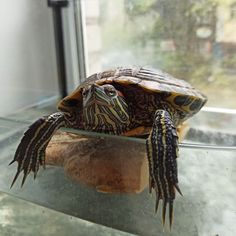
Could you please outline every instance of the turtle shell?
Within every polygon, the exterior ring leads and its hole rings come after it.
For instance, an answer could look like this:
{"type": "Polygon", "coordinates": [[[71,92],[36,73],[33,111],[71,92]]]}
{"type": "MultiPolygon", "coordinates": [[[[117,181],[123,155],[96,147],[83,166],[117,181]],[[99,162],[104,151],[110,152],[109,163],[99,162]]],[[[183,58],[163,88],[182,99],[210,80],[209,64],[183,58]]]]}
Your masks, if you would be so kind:
{"type": "Polygon", "coordinates": [[[184,80],[177,79],[169,74],[157,69],[151,69],[143,67],[118,67],[120,68],[113,69],[98,73],[94,74],[89,77],[71,94],[64,99],[82,99],[81,95],[83,88],[91,84],[103,85],[106,84],[119,84],[119,86],[129,86],[134,85],[138,87],[143,89],[143,92],[160,94],[161,98],[168,102],[179,111],[183,113],[185,117],[182,117],[183,120],[193,115],[198,112],[207,101],[207,97],[184,80]]]}

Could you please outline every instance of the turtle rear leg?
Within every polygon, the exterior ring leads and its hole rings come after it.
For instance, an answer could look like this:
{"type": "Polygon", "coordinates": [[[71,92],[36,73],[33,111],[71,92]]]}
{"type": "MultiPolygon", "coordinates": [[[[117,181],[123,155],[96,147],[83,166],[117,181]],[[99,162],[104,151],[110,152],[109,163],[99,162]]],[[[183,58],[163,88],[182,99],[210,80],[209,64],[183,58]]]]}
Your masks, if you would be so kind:
{"type": "Polygon", "coordinates": [[[154,189],[156,193],[156,212],[158,208],[159,201],[161,198],[163,202],[162,215],[162,222],[164,227],[165,222],[165,218],[167,205],[169,205],[169,215],[170,229],[173,222],[173,204],[175,197],[175,188],[182,196],[182,194],[178,186],[177,168],[177,164],[176,159],[178,155],[178,138],[176,129],[173,123],[170,115],[167,111],[163,110],[157,110],[155,114],[153,126],[150,134],[148,138],[146,143],[149,165],[150,187],[150,191],[154,189]]]}
{"type": "Polygon", "coordinates": [[[17,172],[10,187],[12,187],[20,174],[23,170],[24,174],[21,186],[25,183],[26,178],[31,171],[34,172],[34,179],[36,176],[40,165],[45,166],[45,154],[46,148],[51,138],[56,130],[65,125],[65,120],[64,113],[58,112],[46,117],[40,118],[32,124],[24,134],[17,148],[13,161],[9,165],[15,162],[18,162],[17,172]]]}

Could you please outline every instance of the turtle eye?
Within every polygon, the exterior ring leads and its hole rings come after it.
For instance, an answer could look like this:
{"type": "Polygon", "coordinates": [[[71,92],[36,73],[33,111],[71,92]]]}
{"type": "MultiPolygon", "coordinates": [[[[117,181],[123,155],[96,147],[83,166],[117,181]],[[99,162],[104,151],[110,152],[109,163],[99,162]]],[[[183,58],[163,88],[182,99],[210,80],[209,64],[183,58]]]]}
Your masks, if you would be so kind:
{"type": "Polygon", "coordinates": [[[110,96],[115,96],[116,95],[116,91],[106,91],[106,94],[110,96]]]}
{"type": "Polygon", "coordinates": [[[106,86],[104,89],[105,93],[109,96],[111,97],[116,95],[116,91],[114,87],[112,86],[106,86]]]}

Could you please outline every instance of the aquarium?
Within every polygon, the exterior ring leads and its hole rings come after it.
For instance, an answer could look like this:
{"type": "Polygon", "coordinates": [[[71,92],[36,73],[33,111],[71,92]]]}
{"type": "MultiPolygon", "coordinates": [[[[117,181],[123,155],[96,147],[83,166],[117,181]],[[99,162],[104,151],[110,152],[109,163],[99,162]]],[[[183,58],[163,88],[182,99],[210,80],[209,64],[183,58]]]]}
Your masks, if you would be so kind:
{"type": "MultiPolygon", "coordinates": [[[[180,156],[178,160],[180,185],[184,196],[177,196],[175,203],[175,219],[171,235],[195,235],[222,234],[233,235],[235,228],[233,223],[235,219],[235,203],[234,199],[235,189],[235,147],[231,150],[224,150],[224,146],[235,145],[235,136],[223,128],[229,125],[235,128],[236,116],[232,114],[202,111],[195,120],[191,120],[191,129],[186,138],[184,146],[180,148],[180,156]],[[209,124],[214,117],[214,126],[217,124],[221,132],[215,131],[215,137],[212,130],[216,129],[209,124]],[[193,126],[199,127],[198,122],[207,122],[201,132],[193,126]],[[222,149],[210,149],[204,145],[212,147],[212,145],[223,146],[222,149]],[[197,147],[188,148],[187,143],[198,143],[197,147]]],[[[137,235],[153,235],[162,233],[162,227],[160,211],[156,214],[154,212],[155,196],[149,194],[147,188],[140,193],[122,194],[115,193],[111,194],[98,192],[95,188],[71,180],[66,174],[63,167],[47,166],[45,170],[41,169],[35,181],[30,175],[22,189],[20,185],[20,179],[12,189],[9,188],[16,170],[16,166],[7,166],[13,157],[16,147],[23,132],[31,121],[39,115],[39,111],[44,113],[49,111],[43,107],[38,107],[36,112],[31,111],[31,120],[1,119],[1,126],[5,133],[1,138],[1,191],[18,198],[26,200],[51,209],[92,222],[137,235]]],[[[125,145],[132,146],[136,142],[140,145],[145,145],[143,140],[112,137],[104,137],[112,141],[114,148],[118,145],[125,145]]],[[[165,235],[169,233],[168,224],[165,230],[165,235]]],[[[20,113],[16,116],[20,119],[20,113]]],[[[84,135],[92,135],[81,132],[84,135]]],[[[80,134],[78,131],[72,131],[80,134]]]]}
{"type": "MultiPolygon", "coordinates": [[[[75,144],[73,148],[86,157],[84,150],[93,150],[98,147],[107,155],[116,153],[117,158],[125,163],[118,165],[123,191],[110,189],[105,185],[91,185],[91,176],[96,179],[98,172],[88,171],[87,182],[81,179],[82,172],[72,176],[67,164],[73,159],[51,149],[51,153],[64,159],[55,164],[49,158],[45,169],[41,166],[35,180],[32,172],[27,178],[25,184],[21,187],[22,173],[11,189],[11,184],[17,169],[17,164],[8,165],[12,160],[17,147],[25,130],[37,119],[55,112],[61,96],[61,83],[58,79],[58,50],[55,46],[55,20],[52,16],[53,10],[43,1],[36,3],[25,1],[28,11],[23,11],[22,5],[12,8],[11,3],[5,3],[5,12],[15,10],[16,14],[11,20],[6,13],[0,15],[4,22],[4,36],[0,40],[6,42],[14,56],[10,56],[6,46],[0,57],[1,68],[0,72],[2,96],[0,119],[0,187],[2,208],[0,228],[4,235],[31,235],[31,228],[47,222],[41,235],[65,235],[67,229],[75,236],[81,228],[81,235],[194,235],[236,235],[236,205],[235,200],[236,164],[236,126],[235,65],[236,35],[232,29],[236,26],[235,5],[233,1],[214,1],[207,0],[195,3],[191,1],[180,2],[152,0],[144,1],[125,0],[119,1],[98,0],[78,1],[69,0],[67,6],[61,7],[61,19],[63,23],[65,74],[63,82],[68,93],[72,91],[90,75],[116,66],[141,65],[164,70],[180,79],[184,79],[208,96],[208,102],[200,111],[186,122],[186,133],[180,143],[178,163],[179,183],[183,196],[177,193],[174,203],[174,221],[170,232],[168,217],[163,228],[161,217],[162,202],[155,215],[155,193],[149,193],[148,184],[147,159],[141,157],[142,165],[138,186],[133,189],[124,187],[126,175],[129,171],[130,160],[135,160],[134,153],[139,152],[145,156],[145,139],[140,137],[128,137],[90,132],[71,128],[62,128],[59,132],[67,132],[68,137],[79,137],[88,144],[88,149],[79,149],[75,144]],[[7,32],[11,33],[11,42],[7,38],[7,32]],[[30,214],[23,209],[32,209],[30,214]],[[34,223],[25,223],[34,218],[34,223]],[[21,52],[25,52],[23,58],[21,52]]],[[[67,139],[60,140],[60,133],[51,140],[61,150],[66,143],[73,143],[67,139]]],[[[110,170],[110,179],[106,181],[111,183],[113,177],[110,170]]]]}

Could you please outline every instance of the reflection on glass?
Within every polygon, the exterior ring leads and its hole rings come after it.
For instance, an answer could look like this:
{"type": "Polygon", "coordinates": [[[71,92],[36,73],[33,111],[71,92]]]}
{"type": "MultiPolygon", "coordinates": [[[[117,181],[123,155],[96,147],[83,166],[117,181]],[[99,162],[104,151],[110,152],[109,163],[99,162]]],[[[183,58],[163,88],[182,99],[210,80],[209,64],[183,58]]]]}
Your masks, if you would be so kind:
{"type": "MultiPolygon", "coordinates": [[[[6,132],[1,138],[0,186],[1,190],[13,195],[56,210],[74,216],[131,233],[141,235],[168,235],[168,225],[165,234],[162,231],[162,227],[160,217],[160,210],[156,216],[154,212],[155,196],[149,194],[147,189],[143,192],[139,194],[106,194],[98,192],[93,188],[87,186],[70,180],[65,174],[63,168],[51,166],[47,165],[46,170],[41,169],[35,181],[32,174],[30,175],[24,187],[20,189],[20,180],[13,189],[9,189],[10,184],[15,173],[15,166],[8,167],[7,165],[14,155],[15,149],[26,127],[26,122],[2,119],[0,119],[0,125],[6,132]]],[[[190,149],[181,149],[178,161],[179,169],[179,179],[184,197],[177,196],[175,207],[175,220],[171,235],[234,235],[236,231],[235,224],[235,184],[236,178],[235,151],[228,152],[224,151],[190,149]]],[[[113,147],[124,146],[132,146],[137,140],[118,139],[107,138],[113,147]]],[[[227,119],[223,119],[217,120],[218,116],[214,114],[219,128],[231,120],[228,124],[235,127],[235,117],[228,115],[227,119]]],[[[192,127],[207,118],[211,120],[209,113],[205,114],[200,113],[197,120],[192,120],[192,127]]],[[[205,134],[204,138],[208,137],[208,142],[212,137],[207,136],[207,131],[214,128],[209,125],[209,129],[205,129],[205,134]]],[[[140,145],[145,151],[145,144],[140,145]]],[[[197,136],[199,142],[199,139],[203,136],[197,136]]],[[[192,137],[196,142],[196,137],[192,137]]]]}

